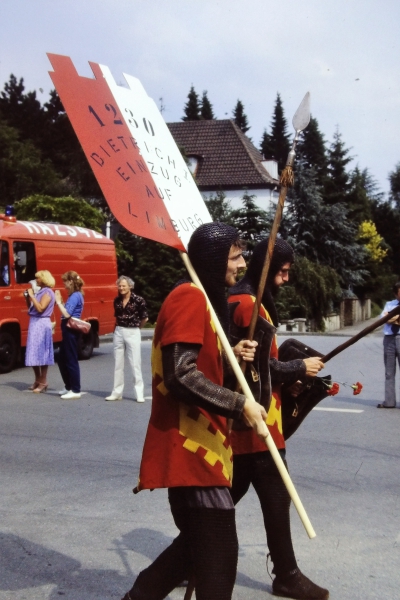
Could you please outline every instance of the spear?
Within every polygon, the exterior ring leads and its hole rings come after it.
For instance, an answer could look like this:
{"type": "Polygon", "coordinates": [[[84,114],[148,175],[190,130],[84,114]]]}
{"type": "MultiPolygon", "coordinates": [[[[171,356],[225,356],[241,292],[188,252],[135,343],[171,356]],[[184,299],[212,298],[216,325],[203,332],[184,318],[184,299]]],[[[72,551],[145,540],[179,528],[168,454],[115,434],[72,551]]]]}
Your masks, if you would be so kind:
{"type": "Polygon", "coordinates": [[[345,342],[335,348],[324,356],[321,357],[321,361],[325,363],[329,360],[361,339],[391,319],[395,316],[400,314],[400,302],[398,306],[397,306],[385,315],[376,321],[365,328],[357,334],[353,336],[345,342]]]}
{"type": "MultiPolygon", "coordinates": [[[[280,181],[280,193],[274,220],[270,234],[267,252],[261,275],[251,320],[247,336],[247,339],[252,340],[254,335],[256,324],[267,279],[277,235],[282,218],[284,204],[287,194],[288,188],[293,186],[294,182],[293,166],[295,155],[295,149],[301,132],[308,126],[310,119],[310,94],[307,92],[293,117],[292,122],[295,132],[295,136],[287,160],[285,167],[281,174],[280,181]]],[[[246,362],[242,360],[241,365],[243,372],[246,370],[246,362]]]]}

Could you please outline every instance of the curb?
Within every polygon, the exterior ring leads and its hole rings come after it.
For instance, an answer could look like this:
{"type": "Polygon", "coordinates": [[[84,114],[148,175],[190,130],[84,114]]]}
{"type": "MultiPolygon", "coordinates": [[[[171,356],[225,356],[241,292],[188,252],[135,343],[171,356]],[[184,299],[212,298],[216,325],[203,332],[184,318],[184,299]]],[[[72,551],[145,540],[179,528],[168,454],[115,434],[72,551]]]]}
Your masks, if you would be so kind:
{"type": "MultiPolygon", "coordinates": [[[[349,327],[349,330],[342,329],[331,332],[277,332],[278,337],[293,337],[295,338],[304,336],[323,337],[329,336],[330,337],[352,337],[361,331],[364,327],[364,323],[369,321],[365,321],[360,329],[349,327]]],[[[141,329],[141,341],[152,341],[154,333],[154,328],[141,329]]],[[[112,343],[113,339],[113,334],[112,333],[99,336],[100,343],[112,343]]],[[[376,329],[367,336],[376,335],[382,336],[381,328],[376,329]]]]}

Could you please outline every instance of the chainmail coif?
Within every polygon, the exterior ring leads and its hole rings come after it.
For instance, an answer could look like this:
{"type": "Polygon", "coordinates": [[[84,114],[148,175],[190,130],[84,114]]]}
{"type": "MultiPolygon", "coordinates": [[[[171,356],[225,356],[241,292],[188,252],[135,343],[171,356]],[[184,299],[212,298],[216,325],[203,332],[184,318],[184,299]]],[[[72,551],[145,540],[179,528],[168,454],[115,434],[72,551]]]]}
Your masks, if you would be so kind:
{"type": "MultiPolygon", "coordinates": [[[[275,326],[278,326],[278,316],[273,299],[273,295],[276,291],[273,283],[276,276],[285,263],[294,263],[294,255],[293,250],[289,244],[281,238],[277,238],[275,244],[266,284],[262,298],[262,302],[269,314],[275,326]]],[[[267,252],[269,237],[256,244],[245,275],[235,286],[229,290],[229,294],[247,294],[256,295],[262,270],[267,252]]]]}
{"type": "Polygon", "coordinates": [[[225,281],[229,254],[231,246],[237,242],[239,238],[237,230],[231,226],[218,222],[204,223],[193,233],[188,245],[188,255],[199,278],[216,313],[225,332],[229,334],[229,316],[225,288],[225,281]]]}

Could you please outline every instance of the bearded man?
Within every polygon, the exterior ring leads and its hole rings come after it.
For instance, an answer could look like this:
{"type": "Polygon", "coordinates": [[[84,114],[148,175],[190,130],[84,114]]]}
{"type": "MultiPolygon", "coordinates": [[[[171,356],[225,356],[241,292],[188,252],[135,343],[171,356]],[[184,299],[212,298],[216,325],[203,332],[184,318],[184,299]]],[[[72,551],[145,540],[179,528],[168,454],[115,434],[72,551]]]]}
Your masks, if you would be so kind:
{"type": "MultiPolygon", "coordinates": [[[[252,483],[259,498],[264,520],[269,551],[274,565],[273,572],[275,576],[272,587],[273,595],[301,600],[326,600],[329,596],[328,590],[321,588],[301,573],[296,562],[290,533],[290,497],[269,451],[248,428],[238,427],[232,433],[232,443],[234,454],[233,484],[231,492],[235,506],[246,493],[252,483]]],[[[254,338],[259,341],[254,364],[249,367],[247,377],[255,397],[268,411],[267,425],[283,460],[285,459],[285,441],[282,428],[281,399],[281,385],[293,386],[293,394],[298,394],[300,382],[306,376],[314,378],[324,365],[318,357],[282,362],[278,361],[278,350],[275,333],[278,322],[278,316],[272,295],[289,279],[289,271],[294,259],[293,249],[284,240],[277,238],[275,245],[260,309],[254,338]],[[270,355],[269,370],[267,360],[270,355]]],[[[255,248],[246,273],[242,280],[229,290],[229,300],[231,307],[231,340],[245,336],[250,323],[259,282],[267,251],[269,239],[264,239],[255,248]]]]}

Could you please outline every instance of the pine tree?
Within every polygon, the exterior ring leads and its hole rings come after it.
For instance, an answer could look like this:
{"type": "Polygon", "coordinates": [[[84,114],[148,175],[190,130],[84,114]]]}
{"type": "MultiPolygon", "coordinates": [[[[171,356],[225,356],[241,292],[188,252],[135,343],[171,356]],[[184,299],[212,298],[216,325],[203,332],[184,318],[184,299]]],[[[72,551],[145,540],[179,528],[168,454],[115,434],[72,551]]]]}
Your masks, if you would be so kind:
{"type": "Polygon", "coordinates": [[[42,147],[45,127],[45,118],[44,111],[36,97],[36,91],[25,93],[24,78],[18,79],[11,73],[9,82],[5,83],[4,89],[0,94],[0,114],[8,125],[17,129],[21,135],[21,140],[30,140],[37,146],[42,147]]]}
{"type": "Polygon", "coordinates": [[[223,222],[227,224],[232,224],[232,210],[230,201],[226,199],[225,193],[221,190],[204,201],[209,211],[213,221],[218,221],[223,222]]]}
{"type": "Polygon", "coordinates": [[[237,100],[237,103],[233,111],[233,115],[235,124],[240,128],[243,133],[245,133],[251,128],[248,124],[248,119],[244,111],[244,107],[243,103],[239,100],[237,100]]]}
{"type": "Polygon", "coordinates": [[[248,242],[248,249],[251,250],[254,246],[265,234],[267,227],[267,213],[259,208],[254,201],[255,196],[245,192],[242,198],[243,207],[232,211],[230,215],[232,221],[232,225],[240,232],[241,237],[248,242]]]}
{"type": "Polygon", "coordinates": [[[306,128],[301,135],[301,139],[297,146],[297,156],[303,160],[306,167],[313,167],[317,177],[317,181],[320,186],[325,184],[328,171],[328,162],[324,136],[320,132],[318,123],[316,119],[311,116],[309,125],[306,128]]]}
{"type": "Polygon", "coordinates": [[[390,191],[390,196],[389,194],[390,201],[394,203],[395,207],[400,211],[400,163],[398,163],[393,171],[389,173],[390,191]]]}
{"type": "Polygon", "coordinates": [[[342,288],[346,288],[362,283],[367,273],[364,267],[366,259],[366,252],[356,240],[357,228],[347,217],[347,210],[345,205],[341,203],[331,206],[324,203],[322,197],[322,190],[318,185],[315,171],[306,167],[301,160],[297,163],[295,185],[288,193],[288,207],[284,225],[283,232],[298,254],[304,256],[310,260],[333,268],[339,276],[342,288]]]}
{"type": "Polygon", "coordinates": [[[191,86],[188,96],[188,100],[184,108],[185,116],[181,119],[184,121],[195,121],[200,120],[200,109],[199,98],[193,86],[191,86]]]}
{"type": "Polygon", "coordinates": [[[272,138],[268,133],[266,129],[265,129],[263,133],[263,136],[261,140],[260,146],[260,150],[266,160],[275,160],[275,149],[272,138]]]}
{"type": "MultiPolygon", "coordinates": [[[[399,234],[400,228],[400,211],[393,207],[390,201],[384,202],[372,202],[372,208],[373,220],[376,226],[378,233],[384,238],[385,242],[389,245],[390,249],[389,255],[387,261],[393,273],[396,273],[395,279],[400,280],[400,238],[399,234]]],[[[386,293],[386,297],[390,297],[390,293],[386,293]]],[[[391,283],[394,283],[393,279],[391,283]]]]}
{"type": "Polygon", "coordinates": [[[347,165],[354,159],[349,155],[350,149],[346,148],[338,129],[337,129],[334,135],[334,139],[328,152],[328,175],[325,186],[324,195],[325,202],[329,204],[335,204],[339,202],[345,202],[348,193],[350,189],[350,176],[346,169],[347,165]]]}
{"type": "Polygon", "coordinates": [[[348,193],[347,192],[346,202],[348,210],[348,217],[355,223],[360,224],[365,221],[372,221],[371,201],[368,196],[365,186],[365,175],[360,170],[358,166],[350,173],[350,185],[348,193]]]}
{"type": "Polygon", "coordinates": [[[213,112],[213,108],[209,100],[207,95],[207,91],[203,91],[203,94],[201,104],[201,111],[200,113],[201,119],[206,120],[212,120],[216,118],[213,112]]]}
{"type": "Polygon", "coordinates": [[[265,131],[262,142],[264,141],[264,148],[262,144],[262,152],[267,159],[272,157],[277,161],[279,171],[283,170],[286,163],[290,147],[290,136],[287,132],[287,124],[280,95],[278,92],[275,104],[274,111],[271,123],[271,133],[269,134],[265,131]]]}
{"type": "Polygon", "coordinates": [[[36,193],[61,194],[66,192],[66,187],[52,165],[50,160],[44,159],[39,149],[28,139],[21,142],[21,134],[16,128],[5,125],[0,116],[0,201],[5,204],[11,204],[27,195],[36,193]]]}

